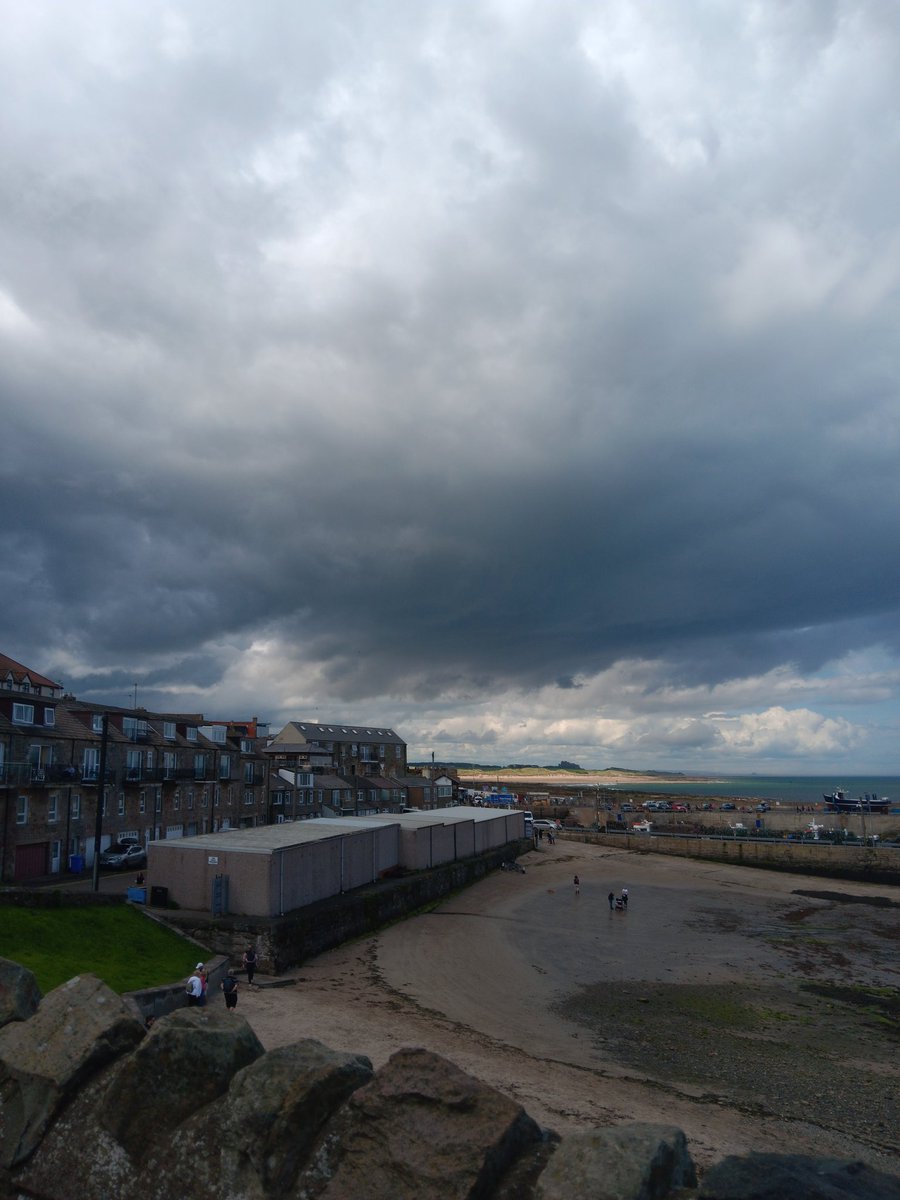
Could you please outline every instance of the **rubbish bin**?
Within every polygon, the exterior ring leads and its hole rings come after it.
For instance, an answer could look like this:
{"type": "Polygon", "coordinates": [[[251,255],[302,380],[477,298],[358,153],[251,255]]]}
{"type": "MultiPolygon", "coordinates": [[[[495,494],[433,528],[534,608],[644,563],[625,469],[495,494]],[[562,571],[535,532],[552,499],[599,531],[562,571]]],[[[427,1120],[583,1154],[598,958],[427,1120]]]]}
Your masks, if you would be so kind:
{"type": "Polygon", "coordinates": [[[84,871],[85,867],[85,859],[83,855],[70,855],[69,860],[69,871],[72,873],[80,873],[84,871]]]}
{"type": "Polygon", "coordinates": [[[152,886],[150,889],[150,902],[151,906],[166,907],[168,902],[168,888],[163,886],[152,886]]]}

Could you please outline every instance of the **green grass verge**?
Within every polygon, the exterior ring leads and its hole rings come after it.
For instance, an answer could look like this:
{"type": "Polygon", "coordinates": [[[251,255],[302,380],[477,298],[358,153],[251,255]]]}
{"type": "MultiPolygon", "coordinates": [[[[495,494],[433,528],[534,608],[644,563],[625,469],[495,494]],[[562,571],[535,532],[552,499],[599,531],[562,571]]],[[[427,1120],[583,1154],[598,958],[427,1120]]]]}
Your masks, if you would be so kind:
{"type": "Polygon", "coordinates": [[[94,973],[117,993],[174,982],[187,977],[197,960],[211,957],[209,950],[201,951],[172,931],[147,918],[130,907],[22,908],[4,906],[0,911],[0,956],[18,962],[33,972],[44,994],[79,974],[94,973]]]}

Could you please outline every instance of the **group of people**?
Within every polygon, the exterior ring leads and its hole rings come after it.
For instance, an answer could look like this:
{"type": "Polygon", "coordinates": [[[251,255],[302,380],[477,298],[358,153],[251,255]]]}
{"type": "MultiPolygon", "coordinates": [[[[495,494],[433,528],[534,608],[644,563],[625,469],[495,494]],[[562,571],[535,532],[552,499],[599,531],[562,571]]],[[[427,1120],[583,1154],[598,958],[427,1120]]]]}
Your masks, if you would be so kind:
{"type": "MultiPolygon", "coordinates": [[[[611,890],[608,895],[608,900],[610,911],[617,910],[622,911],[627,909],[628,901],[628,890],[625,886],[618,897],[611,890]]],[[[575,895],[580,896],[581,886],[580,877],[576,874],[573,879],[575,895]]]]}
{"type": "MultiPolygon", "coordinates": [[[[203,1007],[207,1004],[208,972],[203,961],[197,963],[186,984],[187,1003],[189,1007],[203,1007]]],[[[236,1008],[238,996],[238,981],[233,967],[229,966],[227,973],[220,985],[224,998],[226,1009],[232,1010],[236,1008]]],[[[251,944],[242,956],[242,968],[246,973],[248,985],[252,985],[258,961],[255,949],[251,944]]]]}

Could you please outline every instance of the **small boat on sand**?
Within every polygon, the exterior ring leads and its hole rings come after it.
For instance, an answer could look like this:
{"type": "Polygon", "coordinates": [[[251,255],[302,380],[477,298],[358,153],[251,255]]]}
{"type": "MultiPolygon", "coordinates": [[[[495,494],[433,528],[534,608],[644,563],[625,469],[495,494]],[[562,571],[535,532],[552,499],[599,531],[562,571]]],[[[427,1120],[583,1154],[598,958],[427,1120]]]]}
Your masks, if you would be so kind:
{"type": "Polygon", "coordinates": [[[830,794],[823,794],[823,798],[830,811],[841,812],[888,813],[890,809],[890,802],[888,798],[866,793],[864,797],[854,798],[849,797],[844,789],[837,789],[830,794]]]}

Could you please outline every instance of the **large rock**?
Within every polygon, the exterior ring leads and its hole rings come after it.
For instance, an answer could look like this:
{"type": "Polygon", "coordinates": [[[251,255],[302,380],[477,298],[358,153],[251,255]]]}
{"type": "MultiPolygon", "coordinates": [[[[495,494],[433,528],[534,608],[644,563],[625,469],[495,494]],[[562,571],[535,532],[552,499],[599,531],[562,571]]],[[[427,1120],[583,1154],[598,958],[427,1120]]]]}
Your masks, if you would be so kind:
{"type": "Polygon", "coordinates": [[[342,1114],[329,1124],[312,1168],[300,1176],[296,1194],[334,1200],[358,1197],[370,1200],[479,1200],[491,1196],[502,1176],[520,1156],[542,1140],[541,1130],[519,1105],[436,1054],[420,1049],[404,1049],[393,1055],[372,1081],[353,1095],[342,1114]]]}
{"type": "Polygon", "coordinates": [[[226,1092],[235,1074],[264,1054],[263,1047],[245,1019],[221,1009],[205,1008],[179,1009],[164,1020],[159,1020],[137,1050],[118,1066],[109,1085],[99,1114],[103,1126],[136,1163],[192,1114],[226,1092]]]}
{"type": "Polygon", "coordinates": [[[0,958],[0,1028],[14,1021],[26,1021],[37,1011],[41,998],[41,994],[33,973],[19,964],[4,958],[0,958]]]}
{"type": "Polygon", "coordinates": [[[105,1065],[133,1048],[144,1035],[143,1027],[118,996],[94,975],[77,976],[47,995],[35,1015],[25,1022],[14,1022],[0,1029],[0,1166],[12,1167],[32,1154],[48,1124],[65,1099],[105,1065]]]}
{"type": "Polygon", "coordinates": [[[570,1200],[574,1197],[589,1197],[593,1200],[661,1200],[674,1190],[696,1186],[696,1175],[683,1132],[677,1127],[651,1124],[629,1124],[568,1135],[562,1140],[535,1186],[535,1200],[570,1200]]]}
{"type": "Polygon", "coordinates": [[[846,1200],[900,1200],[900,1179],[880,1173],[862,1163],[809,1157],[757,1153],[742,1157],[729,1157],[714,1165],[705,1175],[699,1193],[701,1200],[846,1200]]]}
{"type": "Polygon", "coordinates": [[[368,1058],[334,1051],[310,1039],[271,1051],[235,1075],[227,1093],[183,1124],[146,1162],[136,1188],[143,1200],[161,1200],[186,1194],[219,1195],[252,1200],[291,1194],[299,1169],[307,1162],[324,1124],[344,1104],[352,1093],[372,1078],[372,1067],[368,1058]]]}

